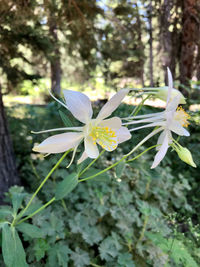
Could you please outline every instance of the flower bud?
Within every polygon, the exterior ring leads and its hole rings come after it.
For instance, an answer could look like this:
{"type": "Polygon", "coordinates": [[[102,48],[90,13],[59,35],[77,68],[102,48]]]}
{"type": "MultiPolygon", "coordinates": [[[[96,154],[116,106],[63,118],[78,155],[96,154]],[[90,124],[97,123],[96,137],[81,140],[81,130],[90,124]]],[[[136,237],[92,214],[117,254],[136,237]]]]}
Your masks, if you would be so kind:
{"type": "Polygon", "coordinates": [[[176,151],[180,159],[191,166],[196,168],[196,165],[193,160],[191,153],[187,148],[183,147],[180,145],[179,145],[177,150],[176,148],[176,151]]]}
{"type": "MultiPolygon", "coordinates": [[[[155,91],[154,96],[164,101],[168,100],[167,99],[168,91],[168,86],[166,86],[158,88],[156,92],[155,91]]],[[[174,88],[172,88],[171,94],[170,101],[175,97],[179,95],[180,97],[180,102],[178,103],[182,104],[185,104],[186,102],[184,97],[182,93],[176,89],[174,88]]]]}

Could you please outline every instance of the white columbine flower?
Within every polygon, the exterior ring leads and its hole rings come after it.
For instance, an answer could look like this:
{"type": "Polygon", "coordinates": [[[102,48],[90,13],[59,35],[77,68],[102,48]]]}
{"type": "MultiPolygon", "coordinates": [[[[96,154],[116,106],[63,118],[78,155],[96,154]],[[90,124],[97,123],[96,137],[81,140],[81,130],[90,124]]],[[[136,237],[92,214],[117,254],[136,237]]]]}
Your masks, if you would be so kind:
{"type": "MultiPolygon", "coordinates": [[[[189,132],[184,128],[188,126],[188,120],[190,116],[184,111],[182,107],[177,107],[180,103],[180,94],[176,95],[171,101],[171,94],[173,87],[173,82],[171,73],[168,67],[168,83],[169,81],[166,107],[165,111],[156,113],[138,116],[132,117],[133,121],[127,122],[122,125],[128,125],[144,123],[148,123],[148,124],[136,128],[130,129],[130,132],[138,130],[143,128],[154,127],[159,127],[155,132],[155,134],[162,130],[157,142],[158,146],[156,149],[158,150],[151,168],[155,168],[161,161],[164,157],[167,152],[169,145],[173,143],[172,132],[173,132],[181,136],[190,136],[189,132]]],[[[150,136],[154,136],[153,131],[150,136]]],[[[128,117],[127,120],[131,120],[128,117]]]]}
{"type": "Polygon", "coordinates": [[[46,139],[40,144],[32,149],[37,152],[46,153],[50,154],[53,153],[61,153],[66,151],[70,149],[74,149],[74,155],[76,152],[76,150],[79,144],[84,140],[84,147],[85,149],[80,159],[79,158],[79,163],[86,159],[87,157],[92,158],[97,158],[99,154],[97,144],[107,151],[112,151],[117,148],[118,144],[126,141],[132,137],[129,131],[126,127],[122,127],[121,119],[118,117],[114,117],[107,119],[112,113],[120,104],[123,99],[128,92],[128,90],[124,89],[115,94],[102,108],[99,113],[96,119],[92,119],[93,112],[90,99],[84,94],[80,92],[69,90],[63,90],[66,105],[58,100],[57,101],[67,108],[73,115],[77,119],[85,125],[81,127],[70,127],[54,129],[44,131],[36,132],[39,133],[54,131],[61,131],[65,130],[70,132],[59,134],[52,136],[46,139]]]}

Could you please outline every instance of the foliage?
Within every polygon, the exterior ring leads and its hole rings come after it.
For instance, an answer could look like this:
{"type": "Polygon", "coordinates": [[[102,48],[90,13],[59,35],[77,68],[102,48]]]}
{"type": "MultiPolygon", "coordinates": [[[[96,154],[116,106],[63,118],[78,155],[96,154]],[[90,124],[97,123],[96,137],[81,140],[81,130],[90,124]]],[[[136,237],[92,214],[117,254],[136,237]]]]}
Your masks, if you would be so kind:
{"type": "MultiPolygon", "coordinates": [[[[54,155],[44,159],[36,154],[29,154],[34,143],[42,138],[36,135],[24,142],[24,136],[28,136],[32,129],[50,128],[62,125],[55,109],[56,104],[51,104],[46,107],[16,107],[8,110],[10,124],[14,145],[18,160],[18,167],[22,175],[23,181],[26,186],[26,191],[20,187],[12,187],[6,197],[8,203],[14,208],[1,206],[0,214],[4,233],[3,240],[7,234],[6,242],[12,242],[12,238],[16,237],[14,242],[19,242],[18,235],[21,239],[27,256],[26,260],[30,266],[116,266],[120,267],[141,266],[196,266],[200,265],[199,250],[199,241],[200,233],[198,227],[187,221],[187,215],[192,216],[197,212],[191,207],[196,201],[198,194],[193,185],[198,178],[194,175],[189,177],[193,170],[186,167],[183,163],[173,159],[173,153],[163,161],[162,165],[154,170],[148,169],[153,158],[151,153],[144,154],[139,160],[127,164],[123,163],[115,170],[111,170],[105,175],[97,176],[94,180],[81,183],[67,196],[63,195],[44,211],[37,214],[30,220],[22,223],[15,228],[14,235],[10,235],[12,228],[4,222],[6,218],[9,222],[19,208],[19,210],[27,204],[31,196],[27,191],[33,191],[43,178],[57,161],[58,157],[54,155]],[[190,196],[193,191],[193,197],[186,198],[186,194],[190,196]],[[184,167],[186,172],[182,175],[184,167]],[[185,219],[180,215],[184,213],[185,219]]],[[[62,193],[62,183],[65,187],[70,174],[66,167],[69,160],[64,160],[48,182],[25,215],[32,213],[44,203],[54,196],[56,191],[62,193]]],[[[88,171],[92,174],[96,173],[98,169],[113,163],[138,142],[139,136],[135,134],[135,138],[125,144],[112,154],[106,153],[97,161],[95,168],[88,171]]],[[[119,110],[120,117],[133,110],[131,106],[123,105],[119,110]]],[[[79,174],[84,167],[85,163],[77,167],[75,163],[71,166],[72,172],[79,174]]],[[[191,128],[197,130],[191,145],[195,146],[197,142],[198,128],[193,121],[191,128]]],[[[25,265],[22,244],[18,244],[20,259],[25,265]]],[[[195,152],[194,159],[198,155],[199,151],[195,152]]],[[[72,180],[76,177],[71,174],[72,180]]],[[[13,265],[7,262],[8,267],[13,265]]],[[[198,206],[193,207],[198,211],[198,206]]],[[[3,251],[5,257],[7,251],[3,251]]],[[[139,148],[143,151],[144,147],[139,148]]]]}

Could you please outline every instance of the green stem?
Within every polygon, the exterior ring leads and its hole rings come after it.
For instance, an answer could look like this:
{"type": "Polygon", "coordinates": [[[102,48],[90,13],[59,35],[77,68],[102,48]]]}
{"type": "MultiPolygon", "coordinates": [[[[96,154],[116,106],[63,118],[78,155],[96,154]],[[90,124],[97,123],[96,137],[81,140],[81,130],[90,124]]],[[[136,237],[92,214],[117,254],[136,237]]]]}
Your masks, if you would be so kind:
{"type": "Polygon", "coordinates": [[[93,175],[86,178],[80,179],[79,182],[81,182],[89,180],[96,177],[97,176],[105,172],[119,164],[122,160],[125,160],[123,159],[127,156],[124,156],[124,157],[119,160],[119,161],[115,163],[103,170],[93,175]]]}
{"type": "Polygon", "coordinates": [[[142,107],[144,103],[151,95],[149,95],[141,101],[139,105],[135,107],[135,108],[129,116],[129,117],[134,116],[136,116],[142,107]]]}
{"type": "Polygon", "coordinates": [[[143,227],[140,235],[138,240],[136,244],[136,248],[140,242],[140,240],[141,242],[144,237],[144,234],[146,230],[146,228],[148,221],[149,217],[150,216],[146,215],[145,216],[143,227]]]}
{"type": "Polygon", "coordinates": [[[126,163],[128,163],[135,160],[141,156],[148,151],[158,146],[159,145],[154,145],[148,148],[144,151],[135,157],[131,159],[126,161],[126,163]]]}
{"type": "Polygon", "coordinates": [[[82,174],[83,176],[83,172],[84,173],[96,162],[105,151],[106,150],[102,150],[98,157],[93,160],[83,171],[79,174],[79,178],[82,174]]]}
{"type": "Polygon", "coordinates": [[[54,201],[55,201],[55,197],[54,197],[44,205],[34,212],[21,220],[20,221],[15,223],[14,225],[13,223],[13,226],[17,224],[19,224],[23,222],[37,214],[39,212],[43,210],[44,209],[54,201]]]}
{"type": "Polygon", "coordinates": [[[51,175],[60,164],[66,156],[71,150],[69,150],[64,153],[64,154],[56,164],[51,170],[48,174],[44,179],[33,195],[30,200],[26,206],[22,211],[23,212],[19,213],[17,219],[21,218],[26,211],[29,207],[31,204],[33,200],[40,190],[51,175]]]}
{"type": "Polygon", "coordinates": [[[40,176],[39,176],[35,167],[31,159],[29,161],[31,165],[33,172],[38,180],[40,180],[40,176]]]}

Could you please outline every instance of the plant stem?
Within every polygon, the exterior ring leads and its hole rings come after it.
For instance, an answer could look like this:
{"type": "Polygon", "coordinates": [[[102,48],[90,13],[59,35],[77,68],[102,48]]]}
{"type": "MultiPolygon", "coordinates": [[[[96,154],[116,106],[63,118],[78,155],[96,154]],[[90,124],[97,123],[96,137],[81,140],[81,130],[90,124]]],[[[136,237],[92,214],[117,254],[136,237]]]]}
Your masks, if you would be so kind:
{"type": "Polygon", "coordinates": [[[49,205],[54,201],[55,201],[55,197],[54,197],[44,205],[34,212],[21,220],[20,221],[15,223],[14,225],[13,223],[13,226],[17,224],[19,224],[32,217],[37,214],[37,213],[41,211],[49,205]]]}
{"type": "Polygon", "coordinates": [[[71,150],[69,150],[64,153],[64,154],[56,164],[51,170],[48,174],[44,179],[33,195],[30,200],[26,206],[22,211],[23,212],[19,213],[17,219],[21,218],[26,211],[29,207],[31,204],[33,200],[40,190],[51,175],[60,164],[66,156],[71,150]]]}
{"type": "Polygon", "coordinates": [[[93,160],[84,170],[80,173],[78,177],[79,177],[89,169],[100,157],[105,151],[106,150],[102,150],[98,157],[93,160]]]}
{"type": "Polygon", "coordinates": [[[142,242],[142,238],[143,239],[146,228],[148,221],[149,217],[150,216],[146,215],[145,216],[143,227],[140,235],[138,240],[136,244],[136,248],[137,246],[138,245],[141,240],[142,242]]]}
{"type": "Polygon", "coordinates": [[[149,95],[141,101],[139,105],[135,107],[135,108],[129,116],[131,117],[132,116],[136,116],[142,107],[144,103],[151,95],[149,95]]]}
{"type": "Polygon", "coordinates": [[[126,161],[126,163],[128,163],[132,161],[133,161],[138,158],[151,149],[152,149],[158,146],[159,145],[154,145],[148,148],[144,151],[135,157],[131,159],[126,161]]]}

